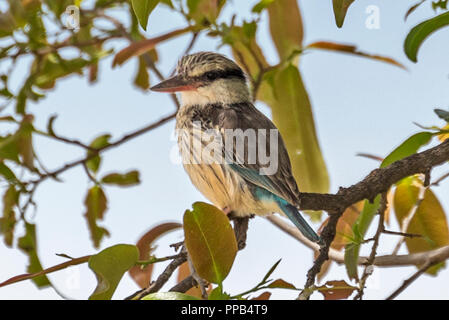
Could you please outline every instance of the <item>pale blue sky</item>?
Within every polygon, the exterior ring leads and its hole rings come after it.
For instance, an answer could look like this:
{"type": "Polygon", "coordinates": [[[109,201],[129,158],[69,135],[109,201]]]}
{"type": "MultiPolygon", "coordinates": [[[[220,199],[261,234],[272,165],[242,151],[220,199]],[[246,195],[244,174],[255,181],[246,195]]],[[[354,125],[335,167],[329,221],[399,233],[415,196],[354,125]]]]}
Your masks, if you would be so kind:
{"type": "MultiPolygon", "coordinates": [[[[324,40],[356,44],[362,51],[391,56],[407,66],[408,72],[386,64],[356,57],[326,52],[312,52],[302,57],[300,68],[312,101],[319,138],[330,175],[332,192],[357,182],[378,165],[374,161],[354,156],[360,151],[384,156],[406,138],[419,130],[412,122],[418,122],[424,125],[443,124],[433,113],[432,108],[449,108],[449,52],[449,28],[431,36],[420,49],[418,65],[406,60],[402,47],[404,38],[412,26],[434,14],[429,5],[424,5],[404,23],[403,16],[412,2],[407,0],[358,0],[351,6],[343,29],[336,28],[330,1],[300,1],[305,27],[305,43],[324,40]],[[370,4],[380,7],[380,29],[365,28],[366,9],[370,4]]],[[[106,189],[110,206],[103,224],[113,235],[102,242],[102,248],[119,243],[133,243],[151,226],[164,221],[181,221],[183,213],[194,201],[205,201],[204,197],[192,186],[182,167],[169,162],[170,153],[175,146],[172,136],[175,123],[172,122],[105,154],[100,174],[137,168],[141,171],[142,185],[125,189],[111,187],[106,189]]],[[[37,127],[44,128],[49,115],[58,113],[55,129],[60,135],[77,137],[86,142],[101,133],[110,133],[116,138],[172,112],[174,107],[166,95],[140,91],[131,86],[136,67],[135,60],[112,70],[110,58],[101,63],[98,84],[90,86],[84,78],[74,76],[59,82],[46,99],[30,107],[29,111],[35,114],[37,127]]],[[[81,167],[69,171],[62,176],[64,183],[48,181],[39,188],[35,198],[39,206],[34,218],[38,226],[39,253],[45,268],[63,262],[55,253],[65,253],[75,257],[94,253],[83,216],[85,193],[90,184],[81,167]]],[[[255,285],[276,260],[283,259],[273,277],[280,277],[300,287],[304,284],[306,272],[312,264],[312,252],[261,218],[251,220],[246,249],[238,254],[234,267],[223,285],[226,291],[236,294],[255,285]]],[[[84,265],[52,274],[48,276],[58,289],[71,298],[86,299],[97,284],[93,273],[84,265]]],[[[376,269],[366,291],[366,298],[375,299],[385,298],[415,271],[414,266],[390,269],[376,269]]],[[[444,268],[437,279],[426,275],[417,280],[400,298],[422,299],[449,298],[449,289],[441,284],[449,282],[449,272],[444,268]]],[[[38,152],[49,168],[56,168],[64,162],[82,156],[82,150],[39,137],[36,142],[38,152]]],[[[37,290],[31,282],[23,282],[0,289],[0,298],[50,299],[59,297],[52,289],[37,290]]],[[[169,74],[189,41],[189,35],[165,43],[158,48],[161,61],[160,67],[164,74],[169,74]]],[[[183,21],[161,6],[151,14],[147,36],[154,36],[183,25],[183,21]]],[[[3,262],[0,271],[0,280],[25,272],[26,258],[22,253],[6,248],[1,242],[0,253],[3,262]]],[[[267,17],[264,13],[258,32],[258,39],[269,61],[275,62],[277,58],[268,34],[267,17]]],[[[228,21],[232,13],[237,11],[241,17],[250,17],[250,9],[257,1],[234,1],[228,3],[222,19],[228,21]]],[[[119,300],[137,290],[136,286],[126,274],[113,297],[119,300]]],[[[167,244],[183,239],[179,231],[159,241],[158,255],[172,254],[167,244]]],[[[218,42],[209,38],[200,38],[193,51],[217,49],[218,42]]],[[[385,235],[382,239],[380,254],[388,254],[398,239],[385,235]]],[[[347,279],[344,267],[334,265],[326,280],[347,279]]],[[[447,200],[448,184],[435,189],[445,207],[449,211],[447,200]]],[[[276,290],[272,298],[294,298],[297,293],[285,290],[276,290]]],[[[15,75],[16,84],[22,82],[25,62],[15,75]]],[[[221,53],[230,54],[228,48],[221,48],[221,53]]],[[[434,177],[445,170],[435,169],[434,177]]],[[[156,275],[164,265],[159,265],[155,269],[156,275]]],[[[266,107],[259,105],[262,111],[269,113],[266,107]]],[[[393,221],[390,230],[398,225],[393,221]]]]}

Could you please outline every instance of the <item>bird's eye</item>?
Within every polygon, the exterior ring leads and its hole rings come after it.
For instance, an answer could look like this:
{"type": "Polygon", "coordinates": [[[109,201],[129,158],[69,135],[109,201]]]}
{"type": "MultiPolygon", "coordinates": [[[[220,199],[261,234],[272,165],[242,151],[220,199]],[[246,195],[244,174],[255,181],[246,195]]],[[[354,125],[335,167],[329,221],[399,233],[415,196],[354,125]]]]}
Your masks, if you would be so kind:
{"type": "Polygon", "coordinates": [[[212,81],[216,79],[217,79],[218,76],[217,73],[213,72],[209,72],[205,74],[206,79],[212,81]]]}

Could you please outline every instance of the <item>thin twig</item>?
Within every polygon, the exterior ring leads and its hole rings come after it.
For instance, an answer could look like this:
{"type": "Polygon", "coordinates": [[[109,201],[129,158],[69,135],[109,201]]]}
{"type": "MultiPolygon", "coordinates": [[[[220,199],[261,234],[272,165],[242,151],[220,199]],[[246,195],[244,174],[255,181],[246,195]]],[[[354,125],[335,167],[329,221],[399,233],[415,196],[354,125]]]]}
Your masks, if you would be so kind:
{"type": "Polygon", "coordinates": [[[177,292],[184,293],[188,291],[190,289],[197,285],[197,283],[193,277],[194,276],[190,275],[174,286],[168,291],[171,292],[177,292]]]}
{"type": "Polygon", "coordinates": [[[177,268],[185,262],[187,261],[187,252],[184,247],[176,258],[172,261],[158,277],[155,281],[150,284],[149,287],[139,291],[132,295],[126,298],[126,300],[139,300],[145,296],[152,293],[159,291],[162,287],[169,279],[177,268]]]}
{"type": "Polygon", "coordinates": [[[396,232],[398,231],[383,230],[382,232],[385,234],[396,235],[406,237],[412,238],[417,237],[422,237],[422,235],[420,234],[410,233],[396,232]]]}
{"type": "Polygon", "coordinates": [[[354,298],[354,300],[362,299],[363,297],[365,287],[368,277],[372,274],[374,261],[377,253],[377,249],[379,244],[380,237],[384,230],[384,224],[385,212],[387,208],[388,201],[387,200],[387,194],[386,192],[382,194],[378,211],[379,219],[377,230],[375,235],[373,238],[374,243],[373,243],[370,255],[366,264],[361,278],[360,279],[358,292],[354,298]]]}
{"type": "MultiPolygon", "coordinates": [[[[429,251],[419,253],[399,255],[384,255],[375,257],[373,265],[380,267],[405,266],[415,266],[424,264],[427,260],[431,259],[439,261],[443,261],[449,259],[449,246],[445,246],[440,248],[429,251]]],[[[281,218],[274,215],[270,215],[266,219],[284,232],[288,234],[301,243],[315,252],[320,251],[320,246],[316,243],[309,240],[305,237],[302,234],[298,229],[281,218]]],[[[331,248],[329,251],[329,258],[339,264],[344,264],[344,253],[331,248]]],[[[360,256],[357,262],[360,265],[366,265],[369,257],[360,256]]]]}
{"type": "Polygon", "coordinates": [[[307,274],[307,279],[304,288],[301,292],[298,297],[299,300],[305,300],[309,299],[310,295],[313,291],[310,290],[312,286],[314,286],[316,276],[321,270],[322,265],[329,259],[329,250],[332,242],[335,237],[336,231],[336,226],[341,215],[342,215],[342,211],[341,213],[335,213],[330,215],[329,220],[323,230],[321,234],[321,238],[324,243],[320,248],[318,256],[315,260],[313,266],[309,270],[307,274]]]}
{"type": "Polygon", "coordinates": [[[421,268],[410,277],[408,279],[404,280],[403,284],[397,289],[389,296],[385,299],[388,300],[392,300],[394,299],[408,287],[412,283],[424,273],[433,265],[436,263],[431,263],[430,260],[424,264],[421,268]]]}
{"type": "Polygon", "coordinates": [[[88,256],[84,256],[79,258],[75,258],[60,264],[54,266],[43,270],[39,272],[30,274],[24,274],[13,277],[1,283],[0,282],[0,287],[1,287],[22,281],[30,279],[37,277],[57,271],[61,270],[70,266],[78,265],[87,262],[91,256],[89,254],[88,256]]]}
{"type": "Polygon", "coordinates": [[[175,112],[151,124],[124,136],[120,139],[113,143],[107,145],[101,148],[96,149],[97,153],[93,153],[83,158],[66,164],[60,168],[42,175],[36,180],[32,180],[25,183],[26,184],[36,184],[41,182],[45,180],[50,177],[55,177],[60,174],[70,169],[82,164],[98,155],[100,153],[118,146],[128,141],[146,133],[158,127],[175,118],[177,112],[175,112]]]}

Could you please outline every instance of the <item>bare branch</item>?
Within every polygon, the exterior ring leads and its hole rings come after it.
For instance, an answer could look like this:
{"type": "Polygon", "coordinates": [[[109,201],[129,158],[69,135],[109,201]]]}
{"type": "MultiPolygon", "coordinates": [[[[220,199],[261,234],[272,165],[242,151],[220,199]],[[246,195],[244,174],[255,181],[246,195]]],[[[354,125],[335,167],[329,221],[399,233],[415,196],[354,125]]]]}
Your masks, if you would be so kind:
{"type": "MultiPolygon", "coordinates": [[[[373,262],[373,266],[384,267],[411,266],[422,265],[428,260],[431,259],[442,261],[449,259],[449,246],[445,246],[440,248],[429,251],[419,253],[400,255],[388,255],[376,256],[373,262]]],[[[311,241],[304,237],[297,228],[277,216],[271,215],[266,218],[268,220],[280,229],[288,234],[298,241],[314,251],[318,252],[320,248],[318,244],[311,241]]],[[[340,264],[344,263],[344,253],[331,248],[328,253],[329,259],[340,264]]],[[[358,265],[365,265],[368,261],[368,257],[361,256],[358,260],[358,265]]]]}
{"type": "Polygon", "coordinates": [[[409,278],[405,280],[404,281],[402,285],[397,289],[389,296],[385,299],[388,300],[392,300],[398,296],[401,293],[413,282],[420,276],[424,273],[433,265],[437,263],[438,262],[432,263],[431,264],[430,260],[425,264],[416,272],[409,278]]]}
{"type": "Polygon", "coordinates": [[[379,220],[377,230],[375,235],[373,238],[374,243],[373,243],[370,255],[366,264],[361,278],[359,282],[359,289],[357,294],[354,298],[354,300],[360,299],[361,300],[363,296],[366,282],[368,278],[373,272],[373,264],[377,253],[377,249],[379,244],[380,237],[384,230],[384,222],[385,212],[387,208],[387,194],[386,192],[382,194],[379,210],[378,209],[379,220]]]}
{"type": "Polygon", "coordinates": [[[387,191],[392,185],[404,178],[419,173],[425,174],[428,169],[442,164],[449,160],[449,140],[446,141],[437,146],[395,162],[384,168],[375,169],[360,182],[347,188],[341,188],[337,194],[301,193],[301,202],[299,208],[302,210],[324,210],[331,213],[342,212],[349,206],[364,199],[373,200],[377,195],[387,191]]]}
{"type": "Polygon", "coordinates": [[[170,262],[170,263],[154,282],[153,282],[146,288],[137,292],[130,296],[125,299],[127,300],[139,300],[148,294],[153,293],[159,291],[162,287],[169,279],[177,268],[185,262],[187,261],[187,252],[184,246],[183,248],[176,258],[170,262]]]}
{"type": "Polygon", "coordinates": [[[98,155],[100,153],[118,146],[126,142],[144,134],[158,127],[175,118],[177,112],[175,112],[149,125],[135,131],[124,136],[120,139],[114,142],[96,150],[98,152],[93,153],[86,157],[66,164],[60,168],[42,175],[36,180],[32,180],[24,184],[37,184],[45,180],[50,177],[55,177],[64,172],[77,166],[82,164],[98,155]]]}

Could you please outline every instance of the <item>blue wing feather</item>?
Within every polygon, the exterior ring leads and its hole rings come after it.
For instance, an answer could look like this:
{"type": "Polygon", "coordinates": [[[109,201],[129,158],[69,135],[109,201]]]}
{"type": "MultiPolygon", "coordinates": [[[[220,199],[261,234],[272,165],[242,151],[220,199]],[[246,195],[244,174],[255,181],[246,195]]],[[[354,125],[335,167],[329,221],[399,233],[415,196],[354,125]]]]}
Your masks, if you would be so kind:
{"type": "Polygon", "coordinates": [[[261,175],[255,170],[243,167],[233,164],[229,164],[230,168],[235,171],[246,180],[255,184],[254,196],[262,201],[272,201],[276,202],[282,211],[293,223],[301,232],[305,236],[310,240],[314,242],[321,242],[320,238],[301,215],[297,208],[289,203],[284,199],[269,190],[275,189],[275,187],[267,177],[268,176],[261,175]]]}

